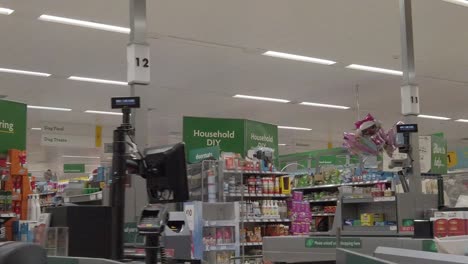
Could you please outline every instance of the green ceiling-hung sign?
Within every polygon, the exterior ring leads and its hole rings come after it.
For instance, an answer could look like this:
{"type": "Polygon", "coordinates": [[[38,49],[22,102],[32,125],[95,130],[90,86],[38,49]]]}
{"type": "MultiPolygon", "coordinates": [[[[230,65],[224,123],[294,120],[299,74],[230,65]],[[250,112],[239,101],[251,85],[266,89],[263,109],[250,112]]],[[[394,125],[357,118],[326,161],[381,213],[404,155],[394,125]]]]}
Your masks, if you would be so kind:
{"type": "Polygon", "coordinates": [[[4,100],[0,100],[0,154],[6,154],[9,149],[13,149],[26,150],[26,140],[27,120],[27,105],[22,103],[13,102],[4,100]]]}
{"type": "Polygon", "coordinates": [[[85,164],[64,164],[63,169],[64,173],[85,173],[85,164]]]}

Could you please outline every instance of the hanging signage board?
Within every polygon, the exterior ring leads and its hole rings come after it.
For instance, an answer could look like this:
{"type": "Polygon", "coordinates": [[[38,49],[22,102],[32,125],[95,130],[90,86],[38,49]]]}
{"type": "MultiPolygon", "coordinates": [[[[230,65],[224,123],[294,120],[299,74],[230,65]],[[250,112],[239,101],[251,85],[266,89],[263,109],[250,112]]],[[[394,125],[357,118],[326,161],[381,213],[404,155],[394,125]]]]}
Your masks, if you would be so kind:
{"type": "Polygon", "coordinates": [[[258,148],[267,147],[274,150],[275,161],[278,161],[278,135],[277,126],[269,124],[247,120],[237,119],[206,118],[204,117],[184,117],[183,122],[183,139],[186,145],[187,153],[196,149],[200,149],[209,147],[218,146],[221,152],[231,152],[241,154],[242,157],[251,156],[258,148]]]}
{"type": "Polygon", "coordinates": [[[85,164],[64,164],[63,167],[63,172],[66,173],[85,173],[85,164]]]}
{"type": "Polygon", "coordinates": [[[95,137],[79,136],[70,135],[50,134],[43,134],[41,138],[41,146],[51,146],[58,147],[56,146],[70,147],[91,148],[95,148],[95,137]]]}
{"type": "Polygon", "coordinates": [[[431,136],[432,144],[432,149],[431,147],[432,155],[432,165],[430,173],[437,174],[447,174],[447,143],[443,135],[443,134],[438,133],[440,134],[435,134],[431,136]]]}
{"type": "Polygon", "coordinates": [[[244,120],[238,119],[225,119],[215,118],[193,117],[183,117],[183,140],[186,144],[187,152],[191,150],[215,146],[219,146],[221,152],[226,152],[243,153],[244,131],[244,120]]]}
{"type": "Polygon", "coordinates": [[[150,56],[150,49],[148,45],[144,44],[131,44],[127,46],[127,69],[128,83],[133,84],[149,84],[150,82],[151,65],[150,56]]]}
{"type": "Polygon", "coordinates": [[[3,100],[0,100],[0,153],[7,153],[9,149],[13,149],[26,150],[26,134],[27,126],[26,122],[27,118],[27,105],[25,104],[3,100]]]}

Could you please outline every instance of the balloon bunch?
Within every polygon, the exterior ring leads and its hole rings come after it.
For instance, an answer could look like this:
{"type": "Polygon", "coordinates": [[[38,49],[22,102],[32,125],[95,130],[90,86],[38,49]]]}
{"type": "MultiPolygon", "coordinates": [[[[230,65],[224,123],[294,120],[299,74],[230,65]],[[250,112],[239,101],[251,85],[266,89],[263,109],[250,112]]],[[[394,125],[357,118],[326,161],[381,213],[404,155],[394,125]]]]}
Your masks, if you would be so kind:
{"type": "Polygon", "coordinates": [[[355,122],[355,126],[356,130],[355,133],[345,132],[344,135],[344,140],[343,147],[347,149],[351,154],[360,155],[377,155],[384,150],[391,157],[395,149],[396,125],[403,122],[398,122],[387,132],[384,131],[380,122],[374,118],[370,113],[363,119],[355,122]]]}

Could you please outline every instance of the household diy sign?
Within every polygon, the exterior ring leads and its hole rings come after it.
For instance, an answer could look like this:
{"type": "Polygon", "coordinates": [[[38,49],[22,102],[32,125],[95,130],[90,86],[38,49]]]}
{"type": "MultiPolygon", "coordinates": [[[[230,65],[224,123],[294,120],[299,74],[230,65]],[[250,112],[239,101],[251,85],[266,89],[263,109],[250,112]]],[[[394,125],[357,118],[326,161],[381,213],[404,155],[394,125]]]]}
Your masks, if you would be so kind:
{"type": "Polygon", "coordinates": [[[26,146],[27,116],[27,105],[22,103],[15,102],[3,100],[0,100],[0,154],[6,154],[9,149],[14,149],[25,150],[26,146]]]}
{"type": "Polygon", "coordinates": [[[237,119],[205,118],[207,117],[183,117],[183,139],[186,145],[187,153],[193,150],[215,146],[219,147],[221,152],[230,152],[239,153],[245,156],[249,150],[259,147],[268,147],[275,150],[275,156],[278,157],[278,135],[277,126],[273,125],[249,120],[237,119]]]}

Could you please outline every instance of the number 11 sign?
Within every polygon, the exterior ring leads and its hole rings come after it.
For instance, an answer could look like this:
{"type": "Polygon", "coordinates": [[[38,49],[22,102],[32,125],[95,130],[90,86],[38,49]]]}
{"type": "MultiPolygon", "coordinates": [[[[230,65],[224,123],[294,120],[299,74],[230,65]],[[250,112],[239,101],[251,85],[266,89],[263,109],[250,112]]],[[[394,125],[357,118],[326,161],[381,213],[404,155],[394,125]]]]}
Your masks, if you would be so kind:
{"type": "Polygon", "coordinates": [[[150,83],[150,75],[151,71],[150,70],[151,66],[149,45],[144,44],[131,44],[127,46],[127,61],[128,69],[127,76],[129,84],[145,84],[145,85],[150,83]]]}

